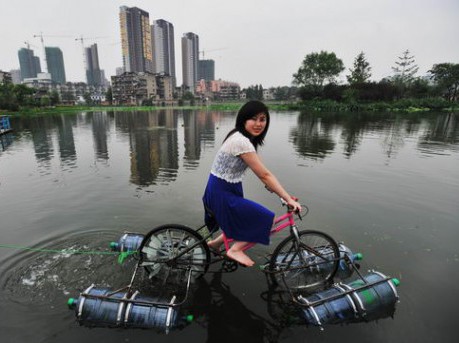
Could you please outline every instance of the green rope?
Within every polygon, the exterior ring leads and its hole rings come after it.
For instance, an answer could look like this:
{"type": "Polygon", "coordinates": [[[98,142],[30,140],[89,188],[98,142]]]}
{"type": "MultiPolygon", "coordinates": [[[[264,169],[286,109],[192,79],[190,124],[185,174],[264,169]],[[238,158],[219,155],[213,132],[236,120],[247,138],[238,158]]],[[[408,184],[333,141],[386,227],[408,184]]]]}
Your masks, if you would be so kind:
{"type": "Polygon", "coordinates": [[[0,248],[7,248],[23,250],[38,252],[51,253],[67,254],[78,255],[76,254],[85,255],[118,255],[118,264],[122,264],[125,258],[131,255],[136,253],[136,251],[119,252],[105,251],[88,251],[69,249],[70,250],[63,249],[59,250],[55,249],[50,249],[34,248],[16,245],[0,244],[0,248]]]}
{"type": "Polygon", "coordinates": [[[126,251],[128,252],[120,252],[119,256],[118,257],[118,263],[121,264],[124,262],[124,261],[129,255],[135,253],[131,251],[126,251]]]}

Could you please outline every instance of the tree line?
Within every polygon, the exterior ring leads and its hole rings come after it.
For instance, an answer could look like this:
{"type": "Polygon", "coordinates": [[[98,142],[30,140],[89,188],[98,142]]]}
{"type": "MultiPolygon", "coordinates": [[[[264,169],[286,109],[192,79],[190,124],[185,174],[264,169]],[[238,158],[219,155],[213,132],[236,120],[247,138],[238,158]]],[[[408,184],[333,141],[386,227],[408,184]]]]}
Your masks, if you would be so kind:
{"type": "MultiPolygon", "coordinates": [[[[357,102],[385,102],[404,99],[442,99],[449,102],[457,102],[459,85],[459,64],[449,63],[434,64],[425,77],[416,76],[419,68],[409,50],[405,50],[397,59],[392,67],[393,75],[377,82],[370,81],[372,68],[364,52],[360,52],[356,57],[346,76],[347,83],[341,85],[337,79],[346,69],[342,60],[337,57],[335,53],[326,51],[316,52],[306,55],[297,72],[293,74],[293,87],[278,87],[273,89],[274,100],[286,100],[296,98],[303,100],[331,100],[348,103],[357,102]]],[[[261,85],[251,86],[244,90],[248,99],[263,99],[263,89],[261,85]]]]}
{"type": "Polygon", "coordinates": [[[345,69],[343,62],[333,53],[323,51],[306,55],[299,69],[293,76],[293,83],[300,87],[299,94],[302,99],[330,99],[340,101],[388,101],[409,98],[422,98],[441,97],[450,102],[457,101],[459,84],[459,64],[449,63],[434,64],[426,77],[420,77],[416,75],[419,69],[413,55],[406,49],[397,59],[392,67],[393,75],[378,82],[370,81],[372,69],[363,51],[357,55],[347,77],[347,84],[341,85],[337,83],[337,78],[345,69]]]}

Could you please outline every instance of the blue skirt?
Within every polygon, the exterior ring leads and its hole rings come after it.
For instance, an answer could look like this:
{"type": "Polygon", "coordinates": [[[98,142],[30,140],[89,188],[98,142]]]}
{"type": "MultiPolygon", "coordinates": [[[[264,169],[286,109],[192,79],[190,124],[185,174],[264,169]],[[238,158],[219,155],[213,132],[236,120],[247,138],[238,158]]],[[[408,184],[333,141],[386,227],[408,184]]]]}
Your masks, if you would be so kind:
{"type": "Polygon", "coordinates": [[[243,197],[242,183],[230,183],[211,174],[208,181],[203,200],[206,211],[205,221],[208,226],[212,229],[215,224],[209,213],[210,212],[227,237],[238,241],[259,243],[267,245],[269,244],[270,231],[272,227],[275,214],[266,208],[254,202],[243,197]]]}

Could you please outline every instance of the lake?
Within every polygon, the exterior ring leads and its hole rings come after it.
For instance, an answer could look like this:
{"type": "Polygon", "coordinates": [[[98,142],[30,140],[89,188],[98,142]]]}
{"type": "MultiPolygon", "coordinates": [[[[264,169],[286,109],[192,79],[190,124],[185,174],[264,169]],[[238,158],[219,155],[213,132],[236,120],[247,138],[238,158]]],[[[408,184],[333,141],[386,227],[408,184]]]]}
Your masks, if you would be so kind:
{"type": "MultiPolygon", "coordinates": [[[[74,114],[11,118],[14,134],[0,137],[0,329],[3,342],[189,342],[351,342],[456,342],[459,289],[459,113],[420,114],[416,113],[341,113],[319,114],[292,112],[272,112],[266,143],[259,152],[263,161],[287,189],[309,207],[310,213],[300,223],[300,228],[321,230],[363,255],[360,272],[373,269],[401,280],[398,290],[400,298],[394,317],[368,323],[328,326],[323,330],[305,325],[283,292],[271,288],[264,274],[257,268],[240,268],[234,273],[209,273],[195,283],[184,309],[196,317],[192,323],[167,334],[153,330],[84,327],[75,322],[75,313],[67,308],[67,298],[76,297],[92,284],[117,290],[129,282],[135,262],[131,257],[120,265],[116,255],[109,255],[109,243],[116,240],[126,231],[145,233],[160,225],[174,223],[196,228],[203,224],[202,195],[214,155],[227,133],[234,125],[235,112],[162,110],[151,112],[83,112],[74,114]],[[79,250],[80,254],[62,253],[62,249],[79,250]]],[[[248,172],[244,180],[245,196],[263,204],[279,214],[284,213],[278,199],[267,191],[252,172],[248,172]]],[[[286,236],[286,232],[273,238],[271,246],[257,246],[248,253],[260,265],[276,245],[286,236]]],[[[163,287],[141,277],[139,288],[146,291],[163,287]]]]}

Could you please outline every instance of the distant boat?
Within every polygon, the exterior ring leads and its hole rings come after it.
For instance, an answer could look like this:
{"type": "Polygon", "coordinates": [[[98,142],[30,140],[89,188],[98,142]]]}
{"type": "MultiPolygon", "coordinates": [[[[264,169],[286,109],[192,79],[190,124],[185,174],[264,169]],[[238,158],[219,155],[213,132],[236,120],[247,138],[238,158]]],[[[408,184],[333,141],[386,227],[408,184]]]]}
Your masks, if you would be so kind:
{"type": "Polygon", "coordinates": [[[9,116],[3,115],[1,116],[0,117],[0,135],[2,135],[11,132],[12,130],[10,123],[9,116]]]}

